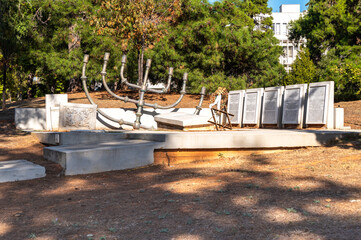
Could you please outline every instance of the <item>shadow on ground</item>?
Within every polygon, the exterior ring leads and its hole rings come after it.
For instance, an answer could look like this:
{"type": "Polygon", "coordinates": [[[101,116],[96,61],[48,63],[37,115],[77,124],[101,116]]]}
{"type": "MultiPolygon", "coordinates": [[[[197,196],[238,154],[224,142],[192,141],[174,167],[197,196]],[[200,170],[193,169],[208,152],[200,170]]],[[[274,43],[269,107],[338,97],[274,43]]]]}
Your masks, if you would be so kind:
{"type": "Polygon", "coordinates": [[[43,179],[12,183],[0,184],[0,238],[5,239],[23,239],[28,238],[51,239],[85,239],[89,238],[100,239],[361,239],[361,189],[359,176],[361,159],[359,152],[360,142],[355,139],[356,149],[347,147],[350,143],[346,141],[335,147],[292,150],[280,153],[260,154],[164,167],[156,166],[140,169],[70,177],[59,176],[54,172],[43,179]]]}

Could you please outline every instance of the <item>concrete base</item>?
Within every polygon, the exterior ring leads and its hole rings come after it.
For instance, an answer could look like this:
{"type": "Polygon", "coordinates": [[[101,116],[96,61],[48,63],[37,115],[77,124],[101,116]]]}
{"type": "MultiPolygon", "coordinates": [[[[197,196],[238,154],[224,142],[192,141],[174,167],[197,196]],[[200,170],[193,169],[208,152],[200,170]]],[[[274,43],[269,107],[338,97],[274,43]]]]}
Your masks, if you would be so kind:
{"type": "Polygon", "coordinates": [[[46,176],[45,172],[45,168],[41,166],[25,160],[12,160],[10,161],[4,161],[0,162],[0,183],[7,182],[11,182],[24,180],[28,180],[37,178],[41,178],[46,176]]]}
{"type": "Polygon", "coordinates": [[[44,158],[59,164],[63,167],[66,175],[72,175],[93,173],[134,168],[148,165],[154,163],[153,151],[157,147],[157,143],[141,140],[120,140],[115,142],[98,143],[88,144],[80,144],[73,146],[67,145],[63,146],[49,147],[44,147],[44,158]]]}
{"type": "Polygon", "coordinates": [[[170,131],[115,131],[111,132],[101,131],[76,131],[59,133],[55,132],[32,132],[42,143],[60,145],[58,146],[44,148],[44,158],[60,164],[64,169],[66,175],[71,175],[92,173],[133,168],[149,165],[154,163],[154,150],[166,151],[167,150],[177,150],[181,151],[186,150],[229,150],[242,151],[242,149],[258,149],[291,148],[297,147],[320,146],[345,137],[357,136],[361,136],[361,131],[298,130],[261,129],[243,130],[227,131],[190,132],[170,131]]]}

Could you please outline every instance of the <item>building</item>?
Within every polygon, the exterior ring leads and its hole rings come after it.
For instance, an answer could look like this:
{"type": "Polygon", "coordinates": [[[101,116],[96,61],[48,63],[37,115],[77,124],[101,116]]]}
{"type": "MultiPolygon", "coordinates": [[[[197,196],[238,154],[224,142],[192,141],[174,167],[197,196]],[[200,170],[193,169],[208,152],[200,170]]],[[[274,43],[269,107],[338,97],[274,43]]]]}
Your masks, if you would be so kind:
{"type": "Polygon", "coordinates": [[[272,12],[273,22],[273,26],[272,26],[275,36],[280,42],[280,44],[283,48],[283,54],[280,58],[280,63],[283,64],[287,72],[289,72],[291,68],[290,66],[294,61],[300,49],[300,47],[306,40],[301,40],[296,44],[288,39],[288,31],[290,22],[296,20],[306,13],[300,11],[300,4],[281,4],[279,12],[272,12]]]}

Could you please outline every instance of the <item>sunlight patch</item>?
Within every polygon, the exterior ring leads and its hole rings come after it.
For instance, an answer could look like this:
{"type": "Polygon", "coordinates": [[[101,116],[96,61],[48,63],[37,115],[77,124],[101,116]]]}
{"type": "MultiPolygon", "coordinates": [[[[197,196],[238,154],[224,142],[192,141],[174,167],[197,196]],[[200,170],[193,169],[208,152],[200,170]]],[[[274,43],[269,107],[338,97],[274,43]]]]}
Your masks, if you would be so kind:
{"type": "Polygon", "coordinates": [[[302,215],[303,214],[296,209],[292,208],[286,208],[272,207],[263,211],[266,211],[263,215],[264,219],[269,222],[283,223],[298,222],[303,221],[307,218],[306,217],[302,215]]]}
{"type": "Polygon", "coordinates": [[[198,193],[198,194],[203,191],[208,191],[212,190],[217,191],[221,191],[224,184],[223,182],[214,180],[207,178],[188,178],[190,179],[181,180],[174,182],[166,184],[159,184],[153,185],[153,188],[162,188],[168,191],[175,193],[183,194],[198,193]]]}
{"type": "Polygon", "coordinates": [[[0,223],[0,236],[4,235],[10,231],[11,230],[11,226],[6,223],[0,223]]]}
{"type": "MultiPolygon", "coordinates": [[[[41,193],[42,196],[57,195],[62,195],[68,193],[70,193],[74,191],[74,189],[84,190],[89,188],[89,185],[87,180],[77,179],[68,179],[67,182],[58,187],[54,189],[52,189],[46,190],[41,193]]],[[[91,187],[92,190],[96,190],[96,187],[92,186],[91,187]]]]}
{"type": "Polygon", "coordinates": [[[183,234],[172,238],[172,239],[177,240],[203,240],[204,238],[198,235],[187,234],[183,234]]]}

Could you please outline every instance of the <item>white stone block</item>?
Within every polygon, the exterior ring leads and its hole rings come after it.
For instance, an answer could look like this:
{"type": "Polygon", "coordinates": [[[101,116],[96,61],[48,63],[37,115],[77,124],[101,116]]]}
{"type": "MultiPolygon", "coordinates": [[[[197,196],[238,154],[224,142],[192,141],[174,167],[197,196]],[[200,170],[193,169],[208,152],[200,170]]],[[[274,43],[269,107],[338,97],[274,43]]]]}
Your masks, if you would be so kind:
{"type": "Polygon", "coordinates": [[[155,116],[154,119],[159,123],[171,125],[181,127],[195,127],[199,126],[212,125],[208,122],[209,118],[209,117],[190,114],[177,112],[171,112],[173,113],[162,114],[155,116]]]}
{"type": "Polygon", "coordinates": [[[45,108],[16,108],[15,111],[15,124],[17,129],[26,130],[45,130],[46,128],[46,113],[45,108]]]}
{"type": "Polygon", "coordinates": [[[56,130],[59,125],[59,108],[60,104],[64,104],[68,102],[68,95],[66,94],[46,94],[45,100],[46,106],[46,129],[49,130],[56,130]]]}
{"type": "Polygon", "coordinates": [[[0,164],[0,181],[1,183],[6,182],[11,182],[24,180],[28,180],[38,178],[45,177],[45,168],[42,166],[33,163],[26,160],[12,160],[10,161],[1,161],[0,164]]]}
{"type": "Polygon", "coordinates": [[[344,108],[334,108],[334,128],[337,129],[343,129],[344,127],[344,108]]]}

